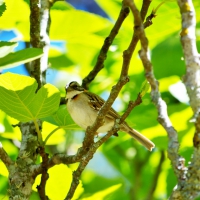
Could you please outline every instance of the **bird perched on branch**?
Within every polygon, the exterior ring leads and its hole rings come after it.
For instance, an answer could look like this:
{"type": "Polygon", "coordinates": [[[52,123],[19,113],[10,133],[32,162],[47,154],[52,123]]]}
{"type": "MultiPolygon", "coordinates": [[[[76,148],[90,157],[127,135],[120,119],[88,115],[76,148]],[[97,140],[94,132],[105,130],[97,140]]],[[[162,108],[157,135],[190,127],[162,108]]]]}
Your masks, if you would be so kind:
{"type": "MultiPolygon", "coordinates": [[[[73,81],[66,86],[66,92],[67,108],[69,113],[76,124],[78,125],[82,128],[86,130],[87,127],[92,125],[96,119],[98,114],[98,112],[105,102],[102,98],[97,95],[86,90],[75,81],[73,81]]],[[[120,130],[129,134],[130,135],[144,146],[150,151],[155,147],[154,143],[144,136],[137,131],[133,129],[124,121],[120,126],[120,130]]],[[[120,118],[120,115],[112,108],[110,108],[110,109],[107,113],[104,120],[105,120],[103,125],[97,129],[97,134],[100,133],[108,132],[113,126],[115,122],[115,120],[120,118]]]]}

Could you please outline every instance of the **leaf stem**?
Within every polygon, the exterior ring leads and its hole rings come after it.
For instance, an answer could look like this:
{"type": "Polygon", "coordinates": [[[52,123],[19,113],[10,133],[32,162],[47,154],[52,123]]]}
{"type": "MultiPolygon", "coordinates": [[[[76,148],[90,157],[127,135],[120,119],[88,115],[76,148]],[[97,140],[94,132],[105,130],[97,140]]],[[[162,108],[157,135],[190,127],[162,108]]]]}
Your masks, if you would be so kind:
{"type": "Polygon", "coordinates": [[[56,132],[56,131],[60,129],[60,127],[55,128],[53,131],[52,131],[49,133],[44,142],[44,146],[46,144],[48,139],[50,138],[52,134],[56,132]]]}
{"type": "Polygon", "coordinates": [[[35,118],[33,121],[33,122],[35,126],[37,134],[38,134],[38,138],[39,144],[43,146],[44,145],[41,132],[40,131],[39,126],[35,118]]]}

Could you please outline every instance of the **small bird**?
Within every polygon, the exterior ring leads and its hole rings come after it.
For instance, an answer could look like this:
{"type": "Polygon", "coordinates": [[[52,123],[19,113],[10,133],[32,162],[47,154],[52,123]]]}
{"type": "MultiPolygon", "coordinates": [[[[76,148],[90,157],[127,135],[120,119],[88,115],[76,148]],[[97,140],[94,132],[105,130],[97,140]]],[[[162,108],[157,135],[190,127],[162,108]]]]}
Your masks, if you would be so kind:
{"type": "MultiPolygon", "coordinates": [[[[86,130],[87,127],[92,125],[96,119],[98,114],[98,112],[105,102],[102,98],[97,95],[86,90],[75,81],[71,81],[66,87],[66,93],[67,107],[68,111],[75,123],[81,127],[82,128],[86,130]]],[[[142,144],[143,145],[150,151],[155,147],[154,143],[152,142],[144,136],[137,131],[133,129],[124,121],[120,126],[120,130],[127,133],[142,144]]],[[[115,120],[120,118],[120,115],[111,107],[109,111],[107,113],[104,120],[105,120],[104,124],[100,127],[98,128],[97,133],[101,133],[108,132],[113,127],[115,120]]],[[[118,135],[117,133],[113,135],[118,135]]]]}

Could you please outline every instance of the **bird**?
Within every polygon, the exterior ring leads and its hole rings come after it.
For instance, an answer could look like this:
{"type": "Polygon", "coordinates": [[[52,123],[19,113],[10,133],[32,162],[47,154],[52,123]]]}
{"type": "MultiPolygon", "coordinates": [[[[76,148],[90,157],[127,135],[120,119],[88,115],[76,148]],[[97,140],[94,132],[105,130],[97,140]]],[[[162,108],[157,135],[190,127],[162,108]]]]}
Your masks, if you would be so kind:
{"type": "MultiPolygon", "coordinates": [[[[66,92],[66,106],[69,113],[74,122],[79,126],[85,130],[87,129],[87,127],[92,125],[96,119],[98,115],[100,108],[104,105],[105,101],[104,99],[103,99],[99,96],[83,88],[78,82],[74,81],[73,81],[68,84],[67,84],[65,88],[66,92]]],[[[150,151],[155,147],[154,143],[147,138],[136,130],[131,128],[127,123],[125,120],[120,126],[120,131],[128,133],[131,136],[139,142],[150,151]]],[[[108,132],[114,126],[115,120],[120,118],[120,115],[111,107],[107,113],[104,120],[104,124],[97,129],[97,133],[95,134],[108,132]]],[[[116,132],[114,135],[118,135],[116,132]]]]}

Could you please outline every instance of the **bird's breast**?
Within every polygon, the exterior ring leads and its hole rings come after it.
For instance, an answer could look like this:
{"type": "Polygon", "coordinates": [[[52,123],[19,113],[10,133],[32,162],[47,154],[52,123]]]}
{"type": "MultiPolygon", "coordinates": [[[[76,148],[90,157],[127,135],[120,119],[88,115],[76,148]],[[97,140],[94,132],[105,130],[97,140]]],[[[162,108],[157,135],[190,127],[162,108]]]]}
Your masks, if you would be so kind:
{"type": "MultiPolygon", "coordinates": [[[[90,106],[87,99],[86,98],[84,102],[79,96],[74,99],[69,99],[67,105],[67,109],[75,123],[81,127],[81,128],[85,129],[93,124],[97,117],[98,112],[91,107],[90,106]]],[[[99,134],[100,132],[103,133],[109,131],[112,127],[114,123],[114,121],[112,121],[105,117],[105,121],[104,125],[100,127],[97,131],[99,134]]]]}
{"type": "Polygon", "coordinates": [[[70,99],[67,104],[67,108],[72,118],[76,124],[77,124],[84,129],[85,129],[89,126],[93,124],[95,119],[96,119],[97,114],[94,112],[92,110],[89,105],[88,105],[81,100],[80,97],[76,97],[75,99],[70,99]]]}

